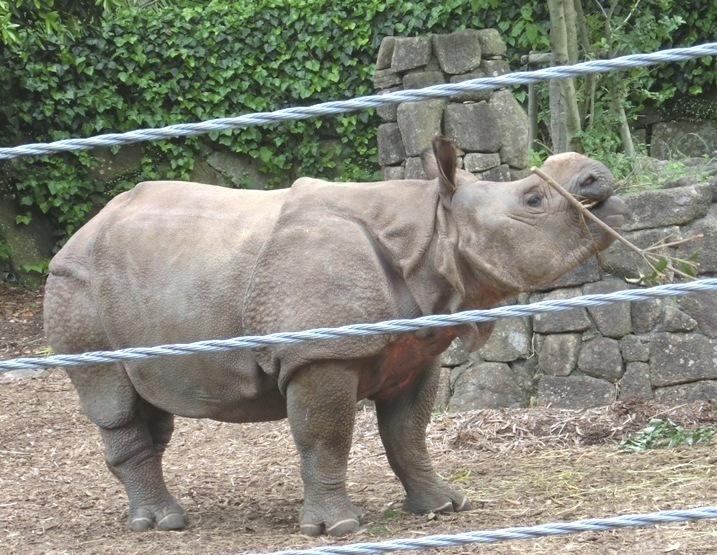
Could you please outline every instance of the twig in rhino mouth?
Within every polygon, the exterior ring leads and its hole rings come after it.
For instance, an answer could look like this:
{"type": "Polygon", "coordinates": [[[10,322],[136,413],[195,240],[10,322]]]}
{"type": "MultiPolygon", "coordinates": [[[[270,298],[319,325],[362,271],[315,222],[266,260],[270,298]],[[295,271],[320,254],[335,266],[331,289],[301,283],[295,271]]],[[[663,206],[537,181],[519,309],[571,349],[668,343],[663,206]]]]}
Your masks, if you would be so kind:
{"type": "Polygon", "coordinates": [[[665,269],[687,279],[694,279],[695,276],[674,267],[673,262],[680,263],[690,268],[694,268],[696,264],[692,261],[668,256],[659,257],[649,252],[661,247],[674,246],[703,237],[702,233],[680,240],[665,244],[658,244],[642,249],[632,243],[588,210],[597,203],[593,202],[586,203],[578,199],[559,184],[550,176],[534,165],[531,170],[567,200],[569,204],[577,210],[580,215],[594,223],[612,237],[640,256],[657,276],[663,276],[665,269]]]}

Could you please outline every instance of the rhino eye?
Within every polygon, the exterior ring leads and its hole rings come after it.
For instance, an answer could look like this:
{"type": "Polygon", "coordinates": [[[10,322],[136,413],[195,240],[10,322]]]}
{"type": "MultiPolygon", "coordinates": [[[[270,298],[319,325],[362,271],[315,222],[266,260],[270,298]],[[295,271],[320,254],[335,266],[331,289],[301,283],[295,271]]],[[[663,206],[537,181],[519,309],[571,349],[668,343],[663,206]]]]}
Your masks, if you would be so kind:
{"type": "Polygon", "coordinates": [[[526,203],[529,207],[533,208],[537,208],[541,206],[543,198],[541,195],[537,194],[532,194],[527,197],[526,203]]]}

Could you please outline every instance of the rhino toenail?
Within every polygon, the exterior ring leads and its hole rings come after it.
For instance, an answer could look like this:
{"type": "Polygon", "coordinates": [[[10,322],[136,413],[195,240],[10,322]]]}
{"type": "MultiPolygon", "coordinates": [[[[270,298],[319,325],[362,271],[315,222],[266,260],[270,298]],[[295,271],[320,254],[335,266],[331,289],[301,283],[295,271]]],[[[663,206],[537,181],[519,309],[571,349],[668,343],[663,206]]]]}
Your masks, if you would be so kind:
{"type": "Polygon", "coordinates": [[[453,509],[453,505],[452,501],[450,501],[439,507],[434,509],[432,512],[437,513],[443,512],[450,511],[453,509]]]}
{"type": "Polygon", "coordinates": [[[345,519],[337,522],[332,525],[331,527],[327,528],[327,534],[331,534],[335,529],[346,524],[354,524],[359,527],[359,523],[357,519],[351,519],[345,519]]]}
{"type": "Polygon", "coordinates": [[[138,517],[133,519],[132,519],[130,524],[130,528],[134,530],[149,530],[152,526],[152,519],[145,517],[138,517]],[[139,524],[139,527],[135,526],[139,524]]]}

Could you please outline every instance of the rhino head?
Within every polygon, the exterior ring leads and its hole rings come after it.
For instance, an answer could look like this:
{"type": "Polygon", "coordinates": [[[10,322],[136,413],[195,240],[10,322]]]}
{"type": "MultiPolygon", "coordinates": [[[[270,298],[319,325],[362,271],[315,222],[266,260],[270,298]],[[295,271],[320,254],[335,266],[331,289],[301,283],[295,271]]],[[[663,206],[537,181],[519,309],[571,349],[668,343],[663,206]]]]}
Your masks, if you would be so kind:
{"type": "MultiPolygon", "coordinates": [[[[490,182],[480,180],[468,172],[457,168],[457,155],[451,141],[438,136],[433,142],[432,149],[422,155],[423,166],[429,178],[438,179],[442,208],[446,214],[442,219],[446,224],[445,233],[453,238],[458,264],[442,271],[454,286],[465,290],[467,282],[479,283],[509,294],[534,290],[548,284],[611,244],[615,238],[594,223],[584,218],[563,196],[537,175],[533,174],[523,179],[509,182],[490,182]],[[474,279],[466,279],[465,272],[471,273],[474,279]]],[[[589,201],[591,212],[615,230],[621,228],[628,214],[626,204],[613,194],[615,187],[614,176],[604,164],[578,153],[563,153],[548,158],[541,169],[581,201],[589,201]]]]}

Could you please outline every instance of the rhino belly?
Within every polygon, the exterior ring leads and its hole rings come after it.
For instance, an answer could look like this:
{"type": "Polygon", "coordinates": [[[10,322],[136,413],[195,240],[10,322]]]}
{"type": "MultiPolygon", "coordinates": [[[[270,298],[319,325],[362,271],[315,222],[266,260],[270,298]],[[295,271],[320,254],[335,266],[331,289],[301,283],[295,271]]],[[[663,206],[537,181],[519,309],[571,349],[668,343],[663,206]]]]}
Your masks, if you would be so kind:
{"type": "MultiPolygon", "coordinates": [[[[188,343],[210,339],[223,339],[244,335],[240,323],[239,291],[228,284],[240,281],[240,277],[230,273],[210,275],[199,271],[191,281],[173,274],[171,270],[162,279],[158,277],[128,294],[127,274],[121,279],[107,279],[94,287],[101,320],[112,348],[188,343]],[[216,279],[216,275],[224,275],[227,279],[216,279]]],[[[177,415],[237,422],[270,420],[285,417],[285,401],[280,393],[275,379],[262,371],[250,349],[233,351],[162,357],[138,361],[125,362],[125,368],[135,388],[142,397],[157,407],[177,415]]],[[[213,266],[207,261],[207,269],[213,266]]]]}
{"type": "Polygon", "coordinates": [[[129,377],[140,396],[161,409],[180,416],[195,418],[208,418],[229,422],[256,422],[286,418],[286,401],[279,391],[276,380],[261,370],[248,350],[223,353],[179,356],[153,360],[127,362],[125,366],[129,377]]]}
{"type": "MultiPolygon", "coordinates": [[[[188,343],[210,339],[224,339],[243,335],[237,297],[239,292],[227,284],[239,280],[239,276],[226,274],[227,279],[213,280],[209,274],[200,273],[193,280],[181,279],[169,270],[163,280],[158,278],[128,294],[127,274],[121,279],[107,279],[94,287],[102,323],[112,348],[188,343]],[[186,285],[196,280],[197,285],[186,285]]],[[[275,379],[262,371],[250,349],[232,351],[161,357],[124,363],[129,377],[140,395],[155,406],[177,415],[239,422],[271,420],[284,417],[286,408],[275,379]]]]}

